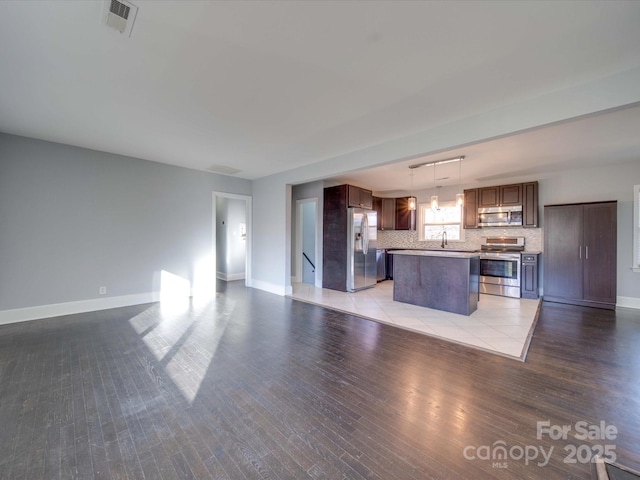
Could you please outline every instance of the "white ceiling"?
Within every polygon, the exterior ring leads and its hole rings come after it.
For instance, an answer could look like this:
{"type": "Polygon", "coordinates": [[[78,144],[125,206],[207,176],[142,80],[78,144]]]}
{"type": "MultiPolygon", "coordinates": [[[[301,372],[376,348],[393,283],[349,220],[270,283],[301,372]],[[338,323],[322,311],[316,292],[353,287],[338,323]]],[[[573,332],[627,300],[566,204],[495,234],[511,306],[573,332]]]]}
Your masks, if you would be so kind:
{"type": "Polygon", "coordinates": [[[580,167],[584,168],[605,163],[612,164],[640,160],[640,106],[634,106],[554,125],[429,155],[344,174],[330,179],[337,183],[348,183],[368,187],[381,196],[403,196],[418,190],[455,185],[470,186],[499,184],[515,179],[537,180],[558,171],[580,167]],[[462,162],[450,162],[434,167],[430,165],[412,169],[408,166],[428,162],[436,162],[460,156],[466,157],[462,162]]]}
{"type": "MultiPolygon", "coordinates": [[[[640,66],[640,2],[504,1],[133,1],[140,8],[130,38],[101,25],[102,1],[22,1],[0,0],[0,131],[203,170],[216,164],[241,170],[239,177],[253,179],[342,155],[486,111],[640,66]]],[[[581,121],[469,147],[451,153],[468,155],[463,167],[464,179],[480,179],[508,171],[529,172],[559,162],[625,161],[638,152],[639,110],[634,108],[581,121]],[[473,161],[484,166],[474,171],[473,161]]],[[[367,181],[374,190],[394,190],[408,181],[408,172],[398,166],[371,172],[367,181]]]]}

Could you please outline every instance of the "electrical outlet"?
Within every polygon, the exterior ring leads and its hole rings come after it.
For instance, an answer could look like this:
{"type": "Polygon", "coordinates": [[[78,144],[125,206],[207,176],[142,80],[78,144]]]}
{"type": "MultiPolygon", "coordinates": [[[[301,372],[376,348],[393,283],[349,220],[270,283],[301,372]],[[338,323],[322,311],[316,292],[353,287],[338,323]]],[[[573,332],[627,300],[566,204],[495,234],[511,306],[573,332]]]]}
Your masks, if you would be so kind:
{"type": "Polygon", "coordinates": [[[107,287],[106,286],[103,286],[99,287],[99,294],[102,295],[106,295],[107,291],[107,287]]]}

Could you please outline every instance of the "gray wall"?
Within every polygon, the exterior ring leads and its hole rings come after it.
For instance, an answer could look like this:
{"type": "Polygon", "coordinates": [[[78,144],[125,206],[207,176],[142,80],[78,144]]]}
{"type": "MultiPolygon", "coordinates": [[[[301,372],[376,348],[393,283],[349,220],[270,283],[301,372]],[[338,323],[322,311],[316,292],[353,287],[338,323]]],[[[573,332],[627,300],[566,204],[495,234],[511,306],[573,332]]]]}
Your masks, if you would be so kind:
{"type": "Polygon", "coordinates": [[[0,311],[18,308],[77,301],[97,298],[99,286],[107,286],[107,297],[160,291],[160,273],[164,270],[191,281],[198,262],[212,254],[213,191],[251,195],[251,182],[244,180],[171,166],[80,148],[4,134],[0,134],[0,311]]]}
{"type": "MultiPolygon", "coordinates": [[[[604,78],[593,79],[552,92],[533,92],[530,98],[517,103],[505,102],[503,106],[444,124],[426,126],[424,131],[372,145],[364,145],[358,150],[250,182],[235,178],[204,173],[88,150],[0,134],[0,310],[96,298],[99,286],[106,285],[110,295],[125,295],[158,290],[158,275],[163,269],[189,279],[200,258],[211,253],[212,190],[253,196],[251,278],[248,282],[250,286],[280,294],[291,293],[291,261],[292,185],[319,181],[327,177],[372,166],[434,153],[605,110],[640,102],[640,67],[604,78]]],[[[627,215],[624,204],[620,215],[627,215]]]]}

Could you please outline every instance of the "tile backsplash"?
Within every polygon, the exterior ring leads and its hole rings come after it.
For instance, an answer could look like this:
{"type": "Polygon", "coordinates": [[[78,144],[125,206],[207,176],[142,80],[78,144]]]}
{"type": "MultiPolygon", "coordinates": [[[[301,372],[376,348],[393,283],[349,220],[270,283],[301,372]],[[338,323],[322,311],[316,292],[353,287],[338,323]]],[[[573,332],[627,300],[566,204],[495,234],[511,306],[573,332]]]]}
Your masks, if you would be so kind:
{"type": "MultiPolygon", "coordinates": [[[[482,242],[482,237],[492,236],[520,236],[525,237],[525,250],[529,252],[541,252],[543,244],[542,233],[542,228],[486,228],[482,229],[468,229],[464,230],[464,241],[458,242],[449,241],[448,249],[479,250],[482,242]]],[[[377,249],[390,248],[396,248],[419,249],[440,248],[442,242],[433,240],[427,241],[419,241],[417,231],[383,230],[377,232],[377,249]]]]}

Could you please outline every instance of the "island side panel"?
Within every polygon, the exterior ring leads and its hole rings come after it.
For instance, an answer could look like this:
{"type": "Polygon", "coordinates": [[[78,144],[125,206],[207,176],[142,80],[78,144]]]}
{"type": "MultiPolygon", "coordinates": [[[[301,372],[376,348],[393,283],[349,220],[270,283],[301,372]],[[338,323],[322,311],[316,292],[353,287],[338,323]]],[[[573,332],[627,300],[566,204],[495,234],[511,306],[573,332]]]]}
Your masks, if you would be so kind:
{"type": "Polygon", "coordinates": [[[471,306],[475,301],[475,305],[470,313],[471,313],[477,309],[477,303],[480,299],[480,287],[479,283],[480,269],[480,261],[479,257],[474,257],[469,259],[470,261],[470,289],[469,293],[470,297],[469,300],[471,306]]]}
{"type": "Polygon", "coordinates": [[[478,284],[479,262],[479,257],[465,258],[459,258],[432,256],[394,255],[394,289],[393,300],[464,315],[469,315],[476,310],[479,296],[478,284]]]}

